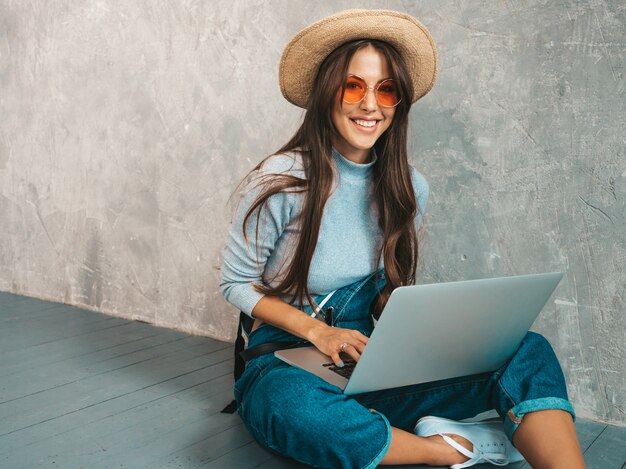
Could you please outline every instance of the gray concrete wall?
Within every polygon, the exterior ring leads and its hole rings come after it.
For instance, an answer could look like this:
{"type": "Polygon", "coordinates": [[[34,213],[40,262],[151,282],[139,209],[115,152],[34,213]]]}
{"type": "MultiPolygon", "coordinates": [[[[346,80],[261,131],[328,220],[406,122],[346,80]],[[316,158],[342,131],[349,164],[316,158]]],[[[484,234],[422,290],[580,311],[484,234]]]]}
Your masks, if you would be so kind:
{"type": "Polygon", "coordinates": [[[283,46],[303,25],[340,9],[360,6],[397,9],[413,14],[429,27],[439,47],[441,70],[437,86],[411,110],[411,159],[430,179],[429,234],[424,245],[422,283],[559,270],[566,275],[533,328],[549,337],[565,369],[572,399],[580,416],[626,424],[625,321],[626,284],[625,207],[625,8],[622,0],[497,2],[311,1],[88,1],[68,0],[28,2],[0,0],[0,290],[83,306],[98,311],[224,339],[233,339],[236,312],[224,302],[218,291],[219,256],[230,216],[226,204],[230,191],[249,168],[284,142],[296,128],[302,113],[282,99],[277,82],[277,65],[283,46]]]}

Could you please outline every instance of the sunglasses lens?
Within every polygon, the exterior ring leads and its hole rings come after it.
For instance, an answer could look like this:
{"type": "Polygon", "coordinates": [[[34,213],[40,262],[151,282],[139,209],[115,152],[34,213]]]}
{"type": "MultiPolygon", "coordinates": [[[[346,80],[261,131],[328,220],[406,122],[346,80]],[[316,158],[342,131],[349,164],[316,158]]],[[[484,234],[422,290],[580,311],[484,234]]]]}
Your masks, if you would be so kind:
{"type": "Polygon", "coordinates": [[[362,100],[365,94],[367,87],[365,82],[359,78],[354,76],[350,76],[346,78],[345,87],[344,100],[349,103],[356,103],[362,100]]]}
{"type": "Polygon", "coordinates": [[[386,80],[380,84],[377,90],[378,103],[382,106],[389,107],[393,107],[399,103],[399,96],[397,84],[392,80],[386,80]]]}

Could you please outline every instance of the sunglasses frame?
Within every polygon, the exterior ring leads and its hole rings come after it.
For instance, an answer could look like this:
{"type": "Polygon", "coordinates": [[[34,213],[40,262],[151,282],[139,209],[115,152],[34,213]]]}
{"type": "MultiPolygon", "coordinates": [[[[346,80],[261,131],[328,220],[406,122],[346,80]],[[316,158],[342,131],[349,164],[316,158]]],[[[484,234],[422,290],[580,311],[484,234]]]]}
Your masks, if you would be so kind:
{"type": "Polygon", "coordinates": [[[367,95],[368,89],[373,91],[378,105],[385,108],[395,108],[402,100],[401,96],[398,100],[395,105],[391,106],[386,106],[381,103],[378,96],[378,90],[383,83],[390,81],[397,85],[397,81],[392,78],[386,78],[380,81],[374,86],[368,86],[365,79],[355,74],[349,74],[345,77],[341,87],[343,97],[343,101],[349,104],[357,104],[363,101],[367,95]],[[361,99],[355,102],[350,102],[345,99],[345,88],[346,82],[349,77],[353,77],[357,78],[363,82],[365,86],[365,91],[361,99]]]}

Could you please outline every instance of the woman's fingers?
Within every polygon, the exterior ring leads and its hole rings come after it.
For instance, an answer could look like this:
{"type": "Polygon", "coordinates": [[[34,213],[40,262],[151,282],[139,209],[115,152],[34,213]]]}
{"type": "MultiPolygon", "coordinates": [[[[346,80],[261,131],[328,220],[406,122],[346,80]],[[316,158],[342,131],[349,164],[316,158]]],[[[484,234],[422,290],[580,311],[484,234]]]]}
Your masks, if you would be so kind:
{"type": "Polygon", "coordinates": [[[356,330],[334,327],[329,329],[328,333],[324,338],[323,342],[319,344],[319,350],[330,356],[335,365],[342,367],[344,365],[340,356],[340,352],[344,352],[357,362],[359,360],[368,342],[368,337],[356,330]]]}
{"type": "Polygon", "coordinates": [[[368,340],[369,340],[367,336],[356,330],[354,330],[352,331],[355,338],[359,341],[365,344],[367,344],[368,340]]]}
{"type": "Polygon", "coordinates": [[[339,356],[339,352],[337,351],[331,353],[331,358],[333,362],[334,362],[336,366],[343,367],[343,362],[339,356]]]}
{"type": "Polygon", "coordinates": [[[365,344],[361,343],[363,342],[359,342],[355,344],[354,347],[358,352],[360,354],[362,354],[365,348],[365,344]]]}
{"type": "Polygon", "coordinates": [[[348,346],[344,347],[344,351],[356,361],[358,362],[358,359],[359,361],[361,355],[359,351],[355,346],[351,345],[346,345],[348,346]]]}
{"type": "Polygon", "coordinates": [[[366,346],[366,342],[363,341],[353,337],[351,338],[350,338],[348,343],[354,347],[358,352],[360,354],[362,354],[366,346]]]}
{"type": "Polygon", "coordinates": [[[337,347],[336,351],[331,352],[330,356],[333,361],[337,366],[342,367],[344,364],[341,358],[340,353],[344,353],[351,357],[354,361],[358,361],[360,358],[360,354],[357,348],[350,344],[346,343],[345,344],[342,349],[341,345],[337,347]]]}

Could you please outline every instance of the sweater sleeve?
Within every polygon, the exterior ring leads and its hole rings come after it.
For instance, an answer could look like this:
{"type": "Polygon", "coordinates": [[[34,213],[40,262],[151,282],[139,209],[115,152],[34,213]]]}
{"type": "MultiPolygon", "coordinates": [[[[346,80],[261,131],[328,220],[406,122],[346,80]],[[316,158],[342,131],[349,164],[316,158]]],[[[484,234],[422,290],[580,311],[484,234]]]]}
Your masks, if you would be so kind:
{"type": "Polygon", "coordinates": [[[411,171],[412,181],[418,205],[418,212],[415,221],[417,231],[421,226],[423,221],[423,217],[425,213],[429,195],[429,184],[425,178],[418,170],[411,166],[411,171]]]}
{"type": "Polygon", "coordinates": [[[256,209],[248,219],[245,229],[247,239],[244,238],[243,222],[246,214],[263,189],[261,178],[270,174],[289,172],[293,173],[294,158],[284,155],[275,155],[267,160],[260,170],[246,186],[233,218],[222,254],[222,263],[220,275],[220,289],[225,299],[252,318],[252,311],[258,302],[264,295],[254,289],[254,284],[263,284],[262,278],[265,266],[286,226],[291,222],[295,214],[296,194],[292,192],[283,192],[275,194],[268,198],[260,211],[256,209]],[[258,219],[258,240],[256,233],[258,219]]]}

